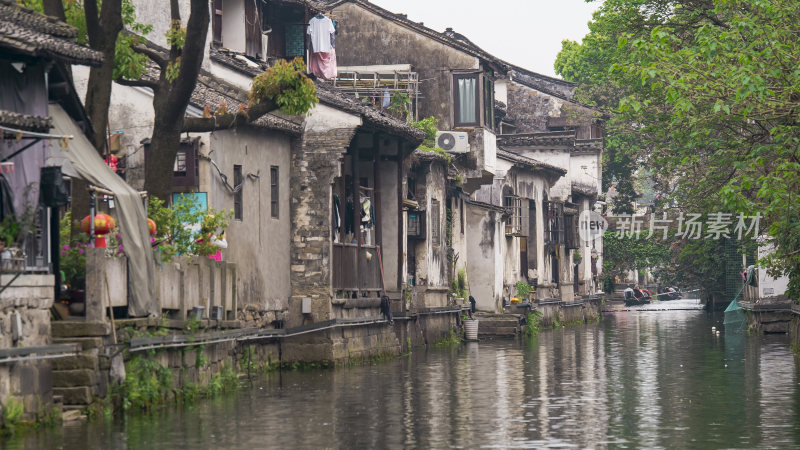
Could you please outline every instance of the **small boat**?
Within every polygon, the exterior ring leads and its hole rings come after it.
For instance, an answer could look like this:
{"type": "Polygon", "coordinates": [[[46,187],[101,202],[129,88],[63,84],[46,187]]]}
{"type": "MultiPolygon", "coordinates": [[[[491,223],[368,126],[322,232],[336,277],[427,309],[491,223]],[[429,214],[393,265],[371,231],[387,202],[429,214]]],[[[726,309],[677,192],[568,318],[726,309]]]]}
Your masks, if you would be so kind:
{"type": "Polygon", "coordinates": [[[629,288],[624,291],[624,301],[626,306],[636,306],[643,305],[651,303],[652,297],[646,293],[639,290],[639,296],[636,296],[636,291],[630,288],[629,288]]]}
{"type": "Polygon", "coordinates": [[[650,304],[651,302],[651,297],[647,296],[639,298],[635,297],[625,298],[625,305],[628,306],[637,306],[641,305],[650,304]]]}
{"type": "Polygon", "coordinates": [[[677,288],[671,287],[666,289],[664,292],[657,294],[657,299],[661,301],[677,300],[683,298],[683,293],[677,288]]]}

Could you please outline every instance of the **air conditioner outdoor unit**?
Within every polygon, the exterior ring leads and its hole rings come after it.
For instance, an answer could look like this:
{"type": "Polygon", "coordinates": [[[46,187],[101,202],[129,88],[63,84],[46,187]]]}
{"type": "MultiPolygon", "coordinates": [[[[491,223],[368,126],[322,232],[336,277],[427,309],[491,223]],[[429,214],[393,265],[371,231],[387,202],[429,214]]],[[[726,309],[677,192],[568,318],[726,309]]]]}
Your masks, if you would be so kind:
{"type": "Polygon", "coordinates": [[[454,153],[458,154],[463,153],[468,153],[470,149],[468,139],[468,132],[437,131],[436,146],[450,153],[454,153]]]}

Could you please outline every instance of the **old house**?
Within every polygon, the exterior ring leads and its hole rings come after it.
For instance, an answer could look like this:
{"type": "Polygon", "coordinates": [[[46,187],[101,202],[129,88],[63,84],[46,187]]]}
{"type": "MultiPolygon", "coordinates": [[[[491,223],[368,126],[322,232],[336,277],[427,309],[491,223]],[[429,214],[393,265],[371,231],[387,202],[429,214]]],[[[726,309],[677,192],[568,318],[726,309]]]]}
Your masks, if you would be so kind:
{"type": "MultiPolygon", "coordinates": [[[[404,122],[317,82],[318,104],[304,117],[289,117],[276,112],[240,128],[188,134],[177,157],[173,181],[175,193],[196,195],[213,209],[233,209],[234,217],[226,232],[228,246],[222,258],[236,265],[235,285],[239,303],[238,319],[256,318],[259,327],[321,327],[320,331],[285,343],[282,350],[285,359],[335,360],[397,351],[400,343],[390,327],[384,326],[380,306],[382,293],[390,296],[397,311],[403,310],[401,299],[405,274],[406,234],[401,190],[405,182],[406,159],[422,140],[423,133],[404,122]],[[324,330],[339,328],[342,321],[357,321],[362,329],[345,336],[324,330]],[[377,344],[369,337],[377,333],[382,337],[377,344]]],[[[244,13],[250,2],[225,1],[215,7],[208,57],[186,115],[199,116],[206,106],[216,110],[223,102],[230,110],[245,102],[252,78],[277,60],[303,54],[302,39],[299,52],[287,52],[294,24],[304,25],[315,11],[302,2],[273,2],[269,8],[244,13]],[[269,24],[259,50],[252,46],[248,25],[255,19],[269,24]]],[[[127,178],[133,185],[140,183],[146,166],[147,140],[152,122],[151,93],[144,89],[115,86],[110,127],[123,131],[120,146],[128,152],[127,178]]],[[[166,25],[149,4],[137,9],[140,19],[154,24],[156,30],[166,25]]]]}
{"type": "MultiPolygon", "coordinates": [[[[549,265],[549,258],[545,258],[547,246],[550,242],[543,221],[547,221],[547,216],[542,213],[548,205],[547,198],[552,187],[568,171],[551,165],[500,149],[498,151],[496,176],[493,184],[484,186],[475,193],[475,198],[485,203],[503,207],[508,212],[504,227],[499,232],[503,250],[503,259],[496,264],[503,266],[502,283],[494,281],[486,286],[502,286],[503,291],[489,292],[476,298],[492,298],[496,301],[515,296],[515,283],[520,281],[538,286],[539,270],[546,269],[549,265]]],[[[484,288],[484,283],[473,288],[473,290],[484,288]]]]}
{"type": "Polygon", "coordinates": [[[580,240],[577,231],[578,219],[583,211],[593,210],[602,188],[602,161],[603,141],[602,118],[591,108],[573,100],[574,84],[512,66],[505,78],[499,82],[498,99],[505,104],[507,115],[503,124],[503,133],[498,138],[498,144],[507,151],[538,160],[566,170],[566,174],[553,185],[545,207],[545,239],[547,246],[543,270],[539,270],[537,283],[540,296],[557,297],[569,301],[576,295],[594,294],[599,291],[598,276],[602,263],[602,240],[588,242],[580,240]]]}
{"type": "MultiPolygon", "coordinates": [[[[470,43],[464,43],[445,33],[439,33],[398,14],[394,14],[368,2],[356,0],[331,2],[332,13],[337,19],[337,57],[343,71],[333,84],[337,89],[352,90],[351,82],[383,78],[386,82],[377,86],[377,92],[366,92],[361,95],[392,95],[391,72],[405,80],[417,80],[417,84],[409,83],[410,110],[416,119],[435,117],[439,131],[436,146],[446,149],[450,156],[443,172],[446,176],[432,178],[424,173],[411,179],[417,186],[406,184],[406,190],[413,194],[422,179],[427,180],[427,190],[446,191],[446,198],[427,197],[425,247],[420,247],[421,238],[415,238],[418,245],[410,250],[407,271],[414,279],[405,280],[413,283],[419,304],[428,307],[442,307],[448,304],[447,288],[460,271],[468,271],[469,251],[467,217],[471,206],[469,194],[485,183],[491,183],[495,172],[496,146],[494,108],[494,79],[506,69],[502,62],[470,43]],[[436,211],[437,221],[432,221],[430,215],[436,211]],[[435,225],[447,225],[443,231],[435,225]],[[447,177],[451,182],[444,186],[447,177]]],[[[407,215],[409,230],[416,230],[416,221],[423,217],[410,208],[407,215]]],[[[434,162],[431,166],[423,165],[423,171],[434,170],[442,162],[434,162]]],[[[496,216],[501,221],[502,213],[496,216]]]]}
{"type": "Polygon", "coordinates": [[[62,182],[59,171],[44,170],[59,154],[55,148],[67,145],[81,133],[91,133],[91,126],[75,93],[68,70],[68,64],[99,65],[103,59],[101,54],[75,43],[77,29],[17,5],[14,1],[2,0],[0,4],[0,182],[9,184],[11,195],[1,199],[0,276],[0,406],[5,417],[7,409],[21,408],[25,419],[52,408],[53,386],[51,360],[77,353],[74,345],[52,344],[50,317],[56,291],[59,253],[58,224],[62,194],[56,202],[51,187],[62,182]],[[6,232],[18,221],[33,223],[36,231],[16,240],[6,232]],[[70,136],[55,128],[61,120],[67,120],[76,132],[70,136]]]}
{"type": "Polygon", "coordinates": [[[451,221],[453,217],[448,200],[449,196],[447,178],[450,161],[449,156],[417,149],[412,156],[414,161],[406,179],[406,198],[403,203],[407,210],[407,233],[408,239],[406,264],[407,276],[407,290],[411,293],[410,297],[418,308],[440,307],[447,304],[447,297],[450,290],[450,271],[457,262],[448,252],[452,245],[451,221]]]}

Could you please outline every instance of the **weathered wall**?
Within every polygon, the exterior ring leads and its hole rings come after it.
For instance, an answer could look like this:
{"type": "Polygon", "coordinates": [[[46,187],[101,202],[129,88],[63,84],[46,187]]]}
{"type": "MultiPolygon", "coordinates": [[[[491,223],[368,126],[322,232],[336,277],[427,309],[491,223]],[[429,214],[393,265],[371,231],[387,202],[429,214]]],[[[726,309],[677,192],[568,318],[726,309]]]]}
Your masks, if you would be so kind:
{"type": "Polygon", "coordinates": [[[346,3],[334,8],[334,14],[340,18],[336,40],[337,61],[341,66],[368,65],[411,64],[421,80],[431,80],[421,83],[421,89],[424,101],[420,102],[419,117],[435,116],[439,121],[438,129],[447,130],[452,128],[452,118],[451,69],[479,69],[478,59],[420,34],[415,31],[371,13],[352,3],[346,3]]]}
{"type": "MultiPolygon", "coordinates": [[[[452,276],[455,278],[460,270],[467,272],[467,265],[468,258],[467,237],[466,205],[463,198],[454,197],[450,199],[452,214],[452,244],[454,265],[452,276]]],[[[471,281],[467,273],[467,281],[468,291],[471,287],[471,281]]]]}
{"type": "Polygon", "coordinates": [[[468,253],[467,270],[471,294],[476,298],[476,309],[494,312],[500,309],[503,285],[502,240],[504,240],[502,227],[504,223],[500,213],[469,203],[466,205],[467,215],[467,241],[468,253]]]}
{"type": "MultiPolygon", "coordinates": [[[[245,13],[244,2],[249,0],[227,0],[223,2],[222,27],[222,36],[223,46],[234,51],[244,53],[246,44],[245,41],[245,13]]],[[[254,20],[254,18],[250,18],[246,20],[254,20]]]]}
{"type": "Polygon", "coordinates": [[[528,85],[540,88],[557,94],[568,99],[572,99],[573,97],[576,84],[556,78],[545,76],[547,75],[538,74],[531,72],[520,71],[515,69],[511,74],[511,77],[522,81],[528,85]]]}
{"type": "Polygon", "coordinates": [[[572,173],[570,172],[571,162],[571,155],[568,148],[559,148],[545,149],[539,148],[521,147],[514,150],[516,153],[564,169],[568,171],[566,175],[559,178],[553,186],[549,190],[547,199],[551,201],[556,200],[567,201],[571,195],[572,191],[572,173]]]}
{"type": "Polygon", "coordinates": [[[332,185],[334,178],[341,175],[341,160],[352,140],[361,121],[359,117],[339,112],[323,105],[317,105],[306,120],[304,138],[295,141],[292,146],[290,175],[291,219],[290,273],[291,293],[287,326],[301,325],[305,320],[301,313],[302,298],[310,298],[312,303],[311,322],[325,321],[331,318],[331,279],[330,260],[332,247],[330,226],[331,222],[332,185]]]}
{"type": "MultiPolygon", "coordinates": [[[[0,349],[51,345],[50,310],[54,297],[54,277],[50,275],[21,275],[0,296],[0,349]],[[22,325],[16,340],[12,331],[13,321],[22,325]]],[[[52,386],[51,363],[46,360],[0,364],[0,405],[4,408],[9,404],[10,400],[23,403],[26,417],[30,418],[42,408],[50,407],[52,403],[52,386]]],[[[6,286],[11,282],[13,275],[1,275],[0,286],[6,286]]]]}
{"type": "Polygon", "coordinates": [[[559,303],[555,303],[542,305],[536,305],[536,310],[542,313],[541,323],[545,327],[552,327],[557,322],[563,324],[573,324],[591,322],[599,320],[601,313],[601,300],[597,299],[591,299],[578,304],[566,306],[559,303]]]}
{"type": "MultiPolygon", "coordinates": [[[[162,47],[167,48],[167,44],[165,34],[170,26],[171,18],[169,2],[156,2],[149,0],[132,0],[136,10],[136,18],[138,22],[153,25],[153,30],[147,36],[148,39],[153,41],[162,47]]],[[[180,14],[182,21],[183,27],[185,27],[189,18],[190,12],[190,0],[179,0],[180,14]]],[[[203,63],[203,68],[208,69],[209,60],[208,53],[212,37],[212,24],[209,20],[209,28],[206,41],[203,63]]],[[[244,37],[244,28],[241,24],[237,29],[244,37]]],[[[232,0],[224,1],[225,7],[230,3],[234,3],[232,0]]]]}
{"type": "Polygon", "coordinates": [[[795,352],[800,353],[800,314],[792,314],[792,317],[789,326],[789,335],[791,343],[791,346],[795,352]]]}
{"type": "Polygon", "coordinates": [[[548,132],[547,123],[548,118],[566,117],[568,127],[585,127],[591,124],[593,116],[592,111],[577,104],[518,83],[513,81],[507,83],[507,106],[508,114],[516,120],[517,133],[548,132]]]}
{"type": "MultiPolygon", "coordinates": [[[[378,166],[380,181],[380,213],[381,217],[377,219],[381,228],[381,238],[382,242],[381,251],[385,286],[388,291],[399,291],[403,280],[398,280],[398,267],[401,261],[400,238],[401,218],[399,200],[399,190],[403,187],[398,184],[398,161],[379,161],[378,166]]],[[[393,140],[383,140],[380,146],[381,155],[389,154],[398,155],[397,143],[393,140]]]]}
{"type": "MultiPolygon", "coordinates": [[[[226,231],[227,249],[223,251],[223,259],[237,264],[237,291],[244,304],[254,304],[266,310],[276,311],[286,309],[291,290],[289,273],[290,223],[290,162],[291,145],[290,138],[283,133],[243,128],[232,131],[213,132],[210,138],[210,149],[204,149],[216,163],[232,186],[234,182],[233,165],[241,165],[244,182],[242,189],[242,220],[232,218],[226,231]],[[278,167],[278,183],[279,205],[278,218],[272,217],[271,210],[271,167],[278,167]]],[[[204,164],[205,168],[211,181],[205,189],[209,192],[209,206],[215,209],[234,210],[234,194],[225,186],[216,170],[209,164],[204,164]]]]}
{"type": "MultiPolygon", "coordinates": [[[[436,160],[422,163],[416,170],[416,196],[421,208],[426,211],[426,239],[413,241],[408,245],[416,245],[416,285],[434,287],[448,287],[447,263],[446,218],[447,203],[446,192],[446,170],[443,162],[436,160]],[[438,218],[438,241],[434,243],[434,211],[432,207],[433,199],[439,202],[438,218]]],[[[429,306],[445,306],[432,304],[429,306]]]]}
{"type": "MultiPolygon", "coordinates": [[[[145,152],[141,141],[146,138],[150,138],[154,121],[153,103],[153,97],[151,92],[141,88],[135,88],[114,84],[112,89],[111,102],[112,106],[109,110],[109,127],[112,132],[121,131],[119,157],[126,156],[126,181],[136,189],[144,189],[144,174],[145,152]]],[[[85,98],[89,72],[88,67],[82,66],[73,66],[74,83],[81,98],[85,98]]]]}

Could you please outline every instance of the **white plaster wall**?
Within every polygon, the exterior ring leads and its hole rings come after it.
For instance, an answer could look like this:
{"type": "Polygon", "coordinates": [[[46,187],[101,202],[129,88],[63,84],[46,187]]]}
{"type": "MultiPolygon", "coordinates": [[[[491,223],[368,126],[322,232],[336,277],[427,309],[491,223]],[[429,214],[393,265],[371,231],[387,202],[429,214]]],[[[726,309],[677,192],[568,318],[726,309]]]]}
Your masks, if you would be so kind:
{"type": "Polygon", "coordinates": [[[310,111],[310,114],[303,123],[306,131],[321,132],[325,132],[333,129],[346,128],[354,128],[362,125],[362,120],[359,116],[346,113],[319,103],[310,111]]]}
{"type": "MultiPolygon", "coordinates": [[[[154,115],[152,103],[153,99],[152,92],[148,89],[130,87],[114,84],[112,88],[111,105],[109,112],[109,127],[112,132],[122,131],[120,146],[121,152],[128,155],[127,164],[127,182],[137,189],[144,189],[144,152],[141,140],[151,137],[154,120],[154,115]]],[[[73,77],[78,94],[85,102],[89,73],[88,67],[80,66],[73,66],[73,77]]]]}
{"type": "MultiPolygon", "coordinates": [[[[169,2],[165,1],[143,0],[133,0],[132,2],[136,9],[136,17],[138,22],[152,25],[154,30],[145,37],[151,41],[163,47],[168,48],[165,35],[171,24],[171,18],[169,2]]],[[[180,14],[183,28],[187,26],[190,14],[190,0],[179,0],[180,14]]],[[[209,69],[209,60],[208,56],[212,34],[211,21],[209,21],[209,29],[207,35],[202,68],[209,69]]],[[[244,28],[242,27],[240,32],[244,36],[244,28]]]]}
{"type": "Polygon", "coordinates": [[[500,237],[499,233],[502,222],[498,221],[497,213],[472,204],[466,204],[467,226],[467,271],[471,294],[476,298],[476,308],[483,311],[495,311],[499,310],[503,281],[502,273],[503,268],[500,237]]]}
{"type": "MultiPolygon", "coordinates": [[[[241,304],[254,303],[266,309],[279,310],[287,307],[290,294],[289,252],[291,223],[290,210],[290,137],[282,133],[262,130],[240,129],[234,131],[222,131],[211,133],[211,157],[227,177],[229,184],[233,184],[233,165],[242,165],[245,182],[243,189],[243,220],[230,219],[226,235],[229,248],[223,252],[224,260],[237,264],[237,291],[241,304]],[[270,166],[279,167],[279,218],[271,217],[270,166]],[[255,180],[248,174],[257,175],[255,180]]],[[[219,176],[210,164],[205,164],[202,171],[209,176],[209,207],[216,209],[233,210],[234,196],[224,186],[219,176]]]]}
{"type": "Polygon", "coordinates": [[[381,184],[380,198],[381,208],[381,216],[379,220],[382,233],[382,257],[386,290],[399,290],[400,286],[398,278],[398,267],[400,260],[398,253],[400,223],[398,222],[399,216],[397,162],[391,161],[382,161],[379,165],[381,184]]]}
{"type": "MultiPolygon", "coordinates": [[[[766,269],[760,268],[758,270],[758,293],[760,298],[773,296],[784,295],[788,287],[789,277],[785,275],[775,278],[768,275],[766,269]],[[771,288],[771,293],[768,293],[771,288]]],[[[760,259],[764,258],[774,251],[771,245],[758,246],[758,258],[760,259]]]]}
{"type": "Polygon", "coordinates": [[[596,187],[598,192],[602,190],[601,181],[602,176],[601,172],[600,153],[588,153],[573,154],[570,158],[569,170],[568,175],[572,182],[579,183],[583,185],[592,186],[596,187]]]}
{"type": "Polygon", "coordinates": [[[252,78],[249,76],[233,70],[227,67],[217,63],[211,62],[209,69],[212,75],[237,86],[247,91],[251,90],[252,78]]]}
{"type": "Polygon", "coordinates": [[[499,79],[494,82],[495,96],[495,100],[502,102],[507,105],[508,103],[508,80],[504,79],[499,79]]]}
{"type": "Polygon", "coordinates": [[[557,181],[550,189],[549,200],[559,200],[566,201],[571,194],[571,186],[573,171],[570,170],[571,166],[571,158],[570,151],[566,149],[552,150],[543,150],[523,149],[518,152],[523,155],[557,167],[562,168],[568,171],[566,175],[558,179],[557,181]]]}
{"type": "MultiPolygon", "coordinates": [[[[457,276],[458,272],[462,269],[466,271],[468,258],[467,239],[467,231],[469,226],[467,222],[467,216],[466,209],[468,205],[461,198],[454,198],[450,200],[453,213],[452,218],[453,229],[452,227],[452,245],[455,262],[453,277],[457,276]],[[462,231],[462,221],[464,226],[462,231]]],[[[471,281],[468,277],[467,281],[468,287],[471,288],[471,281]]]]}
{"type": "Polygon", "coordinates": [[[246,50],[245,27],[245,12],[243,0],[223,0],[222,30],[222,46],[229,49],[242,53],[246,50]]]}

